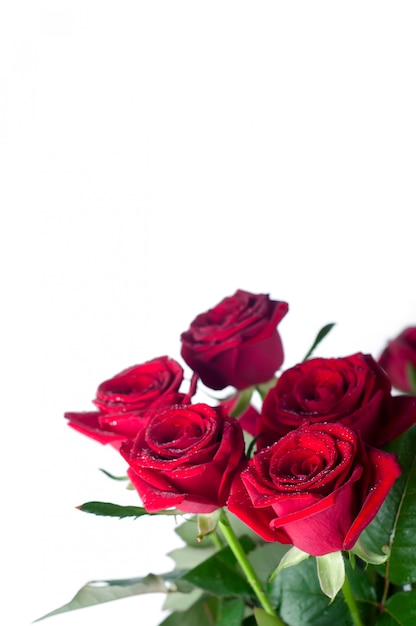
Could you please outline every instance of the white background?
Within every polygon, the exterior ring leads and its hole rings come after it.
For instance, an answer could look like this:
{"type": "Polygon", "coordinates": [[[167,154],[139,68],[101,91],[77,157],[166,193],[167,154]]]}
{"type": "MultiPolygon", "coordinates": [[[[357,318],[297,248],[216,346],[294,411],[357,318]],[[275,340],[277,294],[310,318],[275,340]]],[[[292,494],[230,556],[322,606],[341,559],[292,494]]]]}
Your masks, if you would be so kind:
{"type": "MultiPolygon", "coordinates": [[[[196,315],[241,288],[290,302],[290,311],[280,326],[288,367],[303,357],[319,328],[331,320],[338,324],[320,348],[323,356],[343,356],[360,350],[378,355],[386,340],[416,320],[415,277],[416,16],[413,2],[222,2],[70,0],[3,0],[0,10],[0,147],[2,340],[1,345],[2,495],[1,623],[22,626],[66,602],[88,579],[129,577],[172,569],[166,552],[179,545],[172,520],[115,520],[82,514],[74,507],[91,499],[137,504],[135,495],[100,474],[99,467],[121,474],[126,466],[117,453],[71,431],[62,416],[65,410],[90,410],[97,385],[126,367],[165,354],[179,360],[179,335],[196,315]]],[[[52,618],[50,626],[124,623],[153,626],[161,621],[162,597],[135,598],[52,618]]]]}

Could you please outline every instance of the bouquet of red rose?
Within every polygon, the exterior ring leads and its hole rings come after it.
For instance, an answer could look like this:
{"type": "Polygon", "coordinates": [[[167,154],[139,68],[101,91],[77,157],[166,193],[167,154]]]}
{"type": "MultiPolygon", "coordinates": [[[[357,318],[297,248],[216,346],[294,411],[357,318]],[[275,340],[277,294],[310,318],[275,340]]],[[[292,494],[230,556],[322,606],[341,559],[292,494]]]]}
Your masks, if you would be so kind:
{"type": "Polygon", "coordinates": [[[103,502],[88,502],[78,508],[91,514],[115,516],[174,515],[179,519],[177,532],[192,549],[187,568],[142,578],[89,583],[67,604],[47,616],[118,598],[159,590],[178,599],[162,626],[210,626],[322,626],[338,624],[361,626],[416,623],[416,486],[415,458],[416,442],[416,329],[408,329],[389,344],[379,359],[360,353],[340,358],[312,358],[312,354],[333,325],[324,326],[302,362],[280,373],[284,353],[277,326],[289,309],[286,303],[240,290],[195,319],[181,337],[181,357],[193,374],[187,382],[181,365],[166,355],[127,369],[99,385],[93,411],[65,413],[71,427],[103,444],[110,443],[127,462],[127,475],[143,506],[124,506],[103,502]],[[210,394],[208,403],[194,400],[198,387],[210,394]],[[231,387],[231,393],[213,400],[212,392],[231,387]]]}

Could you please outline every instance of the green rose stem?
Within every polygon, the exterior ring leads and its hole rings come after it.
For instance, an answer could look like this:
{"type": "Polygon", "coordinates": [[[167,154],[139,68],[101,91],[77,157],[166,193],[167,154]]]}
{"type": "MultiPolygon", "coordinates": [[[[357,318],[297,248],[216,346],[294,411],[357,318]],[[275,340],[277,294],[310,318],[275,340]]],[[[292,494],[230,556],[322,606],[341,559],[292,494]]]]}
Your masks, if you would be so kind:
{"type": "Polygon", "coordinates": [[[347,575],[345,575],[345,580],[342,589],[345,601],[349,609],[354,626],[364,626],[364,625],[360,617],[358,607],[349,582],[347,575]]]}
{"type": "Polygon", "coordinates": [[[238,538],[234,532],[231,526],[224,510],[222,510],[219,522],[220,528],[227,542],[238,562],[261,605],[265,612],[275,618],[276,626],[285,626],[277,615],[252,566],[248,560],[245,552],[238,538]]]}

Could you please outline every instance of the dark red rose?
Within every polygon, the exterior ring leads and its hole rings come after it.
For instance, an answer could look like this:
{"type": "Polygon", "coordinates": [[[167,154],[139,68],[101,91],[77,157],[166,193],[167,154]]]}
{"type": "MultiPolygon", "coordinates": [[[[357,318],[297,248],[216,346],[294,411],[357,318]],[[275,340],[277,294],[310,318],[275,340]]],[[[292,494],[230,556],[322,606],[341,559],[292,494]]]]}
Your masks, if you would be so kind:
{"type": "Polygon", "coordinates": [[[360,432],[362,439],[372,445],[381,446],[403,433],[416,421],[416,399],[408,396],[392,396],[390,383],[385,373],[370,355],[358,353],[344,358],[317,358],[309,360],[285,371],[280,377],[276,384],[268,393],[263,404],[261,417],[258,424],[258,446],[262,447],[273,443],[278,439],[304,423],[329,422],[340,422],[360,432]]]}
{"type": "Polygon", "coordinates": [[[409,373],[412,366],[416,371],[416,327],[409,327],[404,330],[393,340],[389,341],[387,346],[380,356],[379,363],[386,372],[392,384],[396,389],[415,394],[416,390],[409,373]]]}
{"type": "Polygon", "coordinates": [[[263,383],[271,379],[283,362],[283,350],[281,340],[276,328],[288,309],[288,303],[270,300],[268,295],[262,294],[256,295],[239,289],[233,296],[225,298],[213,308],[197,316],[191,324],[189,329],[181,335],[182,347],[181,354],[184,360],[200,377],[203,383],[212,389],[222,389],[229,385],[242,389],[251,385],[263,383]]]}
{"type": "Polygon", "coordinates": [[[246,469],[234,479],[227,507],[266,541],[293,545],[315,557],[341,550],[351,550],[362,532],[375,516],[401,471],[394,455],[363,444],[357,432],[339,423],[322,423],[301,427],[292,431],[273,445],[260,451],[250,460],[246,469]]]}
{"type": "Polygon", "coordinates": [[[179,392],[179,388],[183,380],[183,370],[177,362],[167,357],[163,356],[139,365],[132,366],[99,385],[94,403],[98,406],[99,411],[79,412],[68,412],[64,415],[69,421],[69,425],[76,430],[104,444],[109,443],[118,448],[123,440],[135,437],[138,431],[146,425],[150,418],[153,409],[166,407],[184,401],[184,394],[179,392]]]}
{"type": "Polygon", "coordinates": [[[175,507],[184,512],[195,513],[208,513],[225,505],[234,474],[239,469],[244,458],[244,442],[241,428],[236,420],[227,416],[222,407],[211,407],[204,404],[197,404],[173,407],[156,412],[145,428],[140,431],[134,441],[125,441],[119,450],[130,466],[128,473],[131,481],[139,494],[147,511],[154,512],[171,507],[175,507]]]}

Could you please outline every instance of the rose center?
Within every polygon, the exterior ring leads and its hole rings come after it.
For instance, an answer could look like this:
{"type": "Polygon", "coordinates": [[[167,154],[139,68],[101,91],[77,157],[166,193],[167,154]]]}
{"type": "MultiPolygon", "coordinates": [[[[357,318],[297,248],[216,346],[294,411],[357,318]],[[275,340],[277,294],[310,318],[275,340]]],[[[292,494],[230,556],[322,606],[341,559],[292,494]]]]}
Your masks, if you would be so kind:
{"type": "Polygon", "coordinates": [[[199,440],[203,434],[200,425],[178,417],[174,419],[155,425],[151,429],[151,439],[153,444],[162,447],[169,447],[173,445],[180,448],[189,446],[190,442],[195,440],[199,440]]]}
{"type": "Polygon", "coordinates": [[[314,476],[323,469],[325,465],[321,456],[312,451],[293,451],[276,460],[275,467],[271,468],[271,474],[279,480],[294,480],[292,479],[300,480],[314,476]]]}

